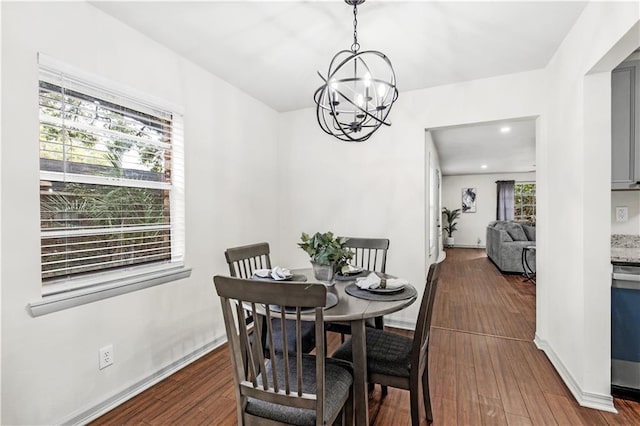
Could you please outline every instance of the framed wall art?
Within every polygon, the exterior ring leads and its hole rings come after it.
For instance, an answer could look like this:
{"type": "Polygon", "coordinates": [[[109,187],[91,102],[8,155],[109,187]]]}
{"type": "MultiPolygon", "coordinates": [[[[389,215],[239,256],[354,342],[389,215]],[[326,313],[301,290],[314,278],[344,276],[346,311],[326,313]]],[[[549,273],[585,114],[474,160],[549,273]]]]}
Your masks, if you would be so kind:
{"type": "Polygon", "coordinates": [[[476,204],[477,188],[462,188],[462,213],[476,213],[476,204]]]}

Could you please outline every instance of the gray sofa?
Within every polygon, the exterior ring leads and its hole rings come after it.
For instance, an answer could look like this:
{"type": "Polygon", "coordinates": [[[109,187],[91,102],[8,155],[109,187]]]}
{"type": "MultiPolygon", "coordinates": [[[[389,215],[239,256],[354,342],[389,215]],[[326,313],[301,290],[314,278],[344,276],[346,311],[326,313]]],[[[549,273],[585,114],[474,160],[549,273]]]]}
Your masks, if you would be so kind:
{"type": "MultiPolygon", "coordinates": [[[[486,246],[487,256],[494,262],[501,272],[518,273],[523,273],[522,256],[523,248],[529,246],[535,246],[535,226],[516,222],[494,221],[487,226],[486,237],[486,246]]],[[[535,251],[530,251],[527,257],[528,264],[535,272],[535,251]]]]}

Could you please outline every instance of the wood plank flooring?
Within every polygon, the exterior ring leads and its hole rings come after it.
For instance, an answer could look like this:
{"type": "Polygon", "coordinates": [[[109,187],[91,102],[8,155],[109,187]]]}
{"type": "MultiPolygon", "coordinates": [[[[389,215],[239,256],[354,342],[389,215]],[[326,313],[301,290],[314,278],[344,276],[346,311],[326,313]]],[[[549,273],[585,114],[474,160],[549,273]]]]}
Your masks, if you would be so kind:
{"type": "MultiPolygon", "coordinates": [[[[443,264],[432,326],[429,366],[434,425],[640,425],[640,403],[616,399],[615,404],[619,414],[606,413],[578,406],[546,357],[532,342],[535,328],[535,286],[524,282],[518,275],[502,275],[486,257],[483,250],[469,249],[447,249],[447,258],[443,264]]],[[[93,422],[97,425],[236,425],[235,403],[228,350],[226,344],[93,422]]],[[[371,425],[411,425],[408,392],[389,388],[389,393],[383,400],[378,387],[370,395],[369,410],[371,425]]],[[[330,351],[339,345],[339,336],[331,333],[328,344],[330,351]]],[[[401,334],[412,335],[408,331],[394,330],[401,334]]]]}

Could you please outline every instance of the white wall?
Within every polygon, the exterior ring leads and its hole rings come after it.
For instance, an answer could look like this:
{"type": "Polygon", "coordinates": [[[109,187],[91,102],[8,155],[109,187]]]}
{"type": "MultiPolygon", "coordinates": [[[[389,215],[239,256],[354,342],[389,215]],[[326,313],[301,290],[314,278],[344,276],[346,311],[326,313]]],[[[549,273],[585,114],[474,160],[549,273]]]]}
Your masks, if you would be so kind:
{"type": "Polygon", "coordinates": [[[444,176],[442,190],[443,206],[452,210],[461,207],[462,188],[477,188],[477,211],[473,213],[461,213],[458,223],[457,230],[453,233],[455,246],[466,247],[485,247],[486,241],[486,228],[489,222],[496,220],[497,199],[496,180],[514,180],[518,182],[535,182],[535,172],[528,173],[486,174],[444,176]]]}
{"type": "MultiPolygon", "coordinates": [[[[595,2],[588,5],[546,68],[547,86],[547,107],[538,134],[542,136],[537,148],[537,211],[540,219],[537,228],[537,245],[546,249],[538,251],[537,306],[537,342],[547,353],[581,404],[605,409],[613,407],[609,393],[610,379],[610,208],[611,202],[610,179],[610,74],[588,75],[590,71],[638,21],[640,12],[637,2],[595,2]]],[[[617,54],[617,61],[608,61],[608,72],[640,44],[640,39],[635,32],[636,42],[617,54]]]]}
{"type": "Polygon", "coordinates": [[[2,99],[1,226],[2,274],[2,424],[57,424],[92,407],[225,334],[218,302],[212,283],[214,273],[227,273],[223,252],[226,247],[261,240],[277,240],[277,186],[276,153],[277,113],[231,86],[181,58],[85,2],[23,3],[2,2],[2,99]],[[185,115],[186,193],[186,264],[194,269],[190,278],[39,317],[30,317],[25,306],[41,298],[39,224],[38,112],[37,108],[38,78],[36,55],[39,51],[78,68],[183,106],[185,115]],[[113,343],[115,365],[98,371],[98,348],[113,343]]]}
{"type": "Polygon", "coordinates": [[[611,234],[619,234],[640,235],[640,191],[611,191],[611,234]],[[617,207],[628,207],[628,220],[625,222],[616,222],[615,209],[617,207]]]}
{"type": "MultiPolygon", "coordinates": [[[[426,158],[425,129],[429,128],[539,115],[542,110],[543,71],[534,71],[402,93],[391,113],[392,126],[380,129],[367,143],[343,143],[319,130],[313,108],[280,114],[279,162],[282,166],[279,177],[281,214],[280,221],[281,252],[288,265],[308,266],[307,255],[295,245],[302,231],[310,232],[331,230],[339,234],[357,236],[385,236],[391,239],[387,268],[389,273],[403,275],[422,291],[428,265],[425,255],[428,246],[425,207],[428,200],[426,188],[426,158]]],[[[419,306],[415,305],[391,316],[391,320],[404,324],[415,324],[419,306]]]]}

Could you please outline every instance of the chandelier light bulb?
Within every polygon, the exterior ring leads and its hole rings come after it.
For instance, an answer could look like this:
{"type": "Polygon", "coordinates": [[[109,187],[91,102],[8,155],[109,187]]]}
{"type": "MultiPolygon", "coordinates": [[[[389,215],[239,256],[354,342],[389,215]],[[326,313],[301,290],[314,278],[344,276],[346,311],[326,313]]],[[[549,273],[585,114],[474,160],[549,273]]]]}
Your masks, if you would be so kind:
{"type": "Polygon", "coordinates": [[[371,75],[368,71],[364,76],[364,86],[367,88],[371,86],[371,75]]]}

